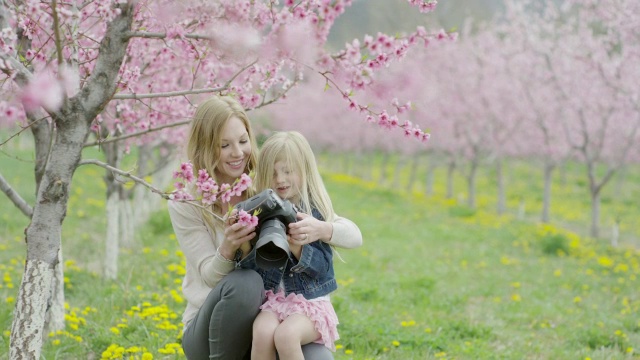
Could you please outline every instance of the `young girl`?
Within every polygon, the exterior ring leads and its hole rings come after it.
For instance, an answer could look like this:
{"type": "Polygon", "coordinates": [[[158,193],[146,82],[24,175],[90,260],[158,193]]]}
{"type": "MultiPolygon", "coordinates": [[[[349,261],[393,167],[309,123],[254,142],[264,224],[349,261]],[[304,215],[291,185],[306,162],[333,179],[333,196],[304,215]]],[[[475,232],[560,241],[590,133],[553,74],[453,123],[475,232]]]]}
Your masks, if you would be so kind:
{"type": "MultiPolygon", "coordinates": [[[[258,192],[270,187],[283,199],[288,200],[299,208],[298,222],[289,224],[288,244],[292,254],[284,268],[265,270],[250,264],[262,277],[266,291],[266,299],[253,325],[252,359],[275,359],[277,353],[280,359],[304,359],[301,346],[312,342],[324,344],[330,351],[335,351],[335,341],[339,338],[337,330],[338,320],[328,295],[337,288],[333,267],[332,250],[329,244],[334,238],[354,237],[361,238],[360,230],[351,221],[339,217],[334,213],[331,202],[319,173],[313,153],[307,140],[298,132],[278,132],[267,139],[261,150],[257,167],[255,185],[258,192]]],[[[251,262],[254,257],[249,256],[247,260],[251,262]]],[[[241,266],[246,266],[247,262],[243,260],[241,266]]]]}

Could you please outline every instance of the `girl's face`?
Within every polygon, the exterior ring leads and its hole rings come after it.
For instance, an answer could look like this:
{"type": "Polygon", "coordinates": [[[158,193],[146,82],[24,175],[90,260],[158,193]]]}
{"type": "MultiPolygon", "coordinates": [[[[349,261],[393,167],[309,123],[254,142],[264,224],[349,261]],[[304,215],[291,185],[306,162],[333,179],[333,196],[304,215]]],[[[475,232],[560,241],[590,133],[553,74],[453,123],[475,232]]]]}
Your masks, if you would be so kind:
{"type": "Polygon", "coordinates": [[[282,199],[288,200],[295,204],[298,204],[300,200],[301,178],[299,174],[294,171],[290,168],[288,163],[284,161],[277,161],[274,165],[274,172],[271,186],[282,199]]]}
{"type": "Polygon", "coordinates": [[[248,133],[242,121],[236,117],[231,117],[224,126],[222,130],[220,146],[220,159],[215,171],[216,177],[220,183],[225,183],[232,184],[235,180],[241,176],[245,169],[251,152],[251,146],[248,133]]]}

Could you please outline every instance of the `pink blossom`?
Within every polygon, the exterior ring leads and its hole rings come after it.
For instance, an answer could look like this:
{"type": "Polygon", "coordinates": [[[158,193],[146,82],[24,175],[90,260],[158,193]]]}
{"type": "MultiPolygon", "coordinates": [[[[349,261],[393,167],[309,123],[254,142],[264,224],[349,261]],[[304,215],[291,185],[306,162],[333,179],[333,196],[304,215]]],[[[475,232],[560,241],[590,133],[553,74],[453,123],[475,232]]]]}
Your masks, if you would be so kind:
{"type": "Polygon", "coordinates": [[[62,104],[63,98],[63,89],[59,81],[49,72],[45,71],[36,74],[22,91],[20,98],[26,111],[33,111],[41,106],[49,111],[55,111],[59,109],[62,104]]]}
{"type": "Polygon", "coordinates": [[[243,210],[241,210],[236,214],[237,220],[238,218],[238,223],[245,227],[256,227],[258,224],[258,217],[254,215],[250,215],[250,214],[243,210]]]}

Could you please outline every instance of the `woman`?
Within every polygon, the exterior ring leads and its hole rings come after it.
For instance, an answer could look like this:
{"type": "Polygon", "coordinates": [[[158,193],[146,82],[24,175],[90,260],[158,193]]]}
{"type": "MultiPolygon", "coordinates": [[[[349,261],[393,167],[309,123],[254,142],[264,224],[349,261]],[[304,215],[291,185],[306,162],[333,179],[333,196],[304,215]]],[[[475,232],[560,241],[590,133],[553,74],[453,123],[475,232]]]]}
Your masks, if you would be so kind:
{"type": "MultiPolygon", "coordinates": [[[[238,359],[249,358],[252,339],[252,324],[264,299],[263,281],[255,271],[236,268],[236,262],[248,255],[248,244],[255,236],[254,228],[219,220],[207,211],[189,203],[169,201],[169,211],[173,228],[186,259],[186,271],[182,287],[187,306],[183,315],[184,330],[183,349],[188,359],[238,359]]],[[[196,174],[201,169],[206,169],[218,184],[226,183],[231,184],[244,173],[248,173],[255,168],[258,153],[254,136],[246,113],[237,101],[230,97],[212,97],[199,106],[194,116],[187,146],[187,154],[196,174]]],[[[343,217],[331,223],[330,235],[323,238],[309,237],[308,233],[320,233],[321,229],[313,229],[314,224],[302,220],[291,225],[290,236],[301,244],[317,240],[329,242],[333,245],[346,248],[354,248],[362,245],[362,237],[356,225],[343,217]]],[[[331,353],[322,344],[309,344],[302,347],[306,359],[332,359],[331,353]]],[[[210,210],[222,217],[227,209],[215,202],[210,210]]],[[[245,199],[248,195],[244,192],[241,196],[231,197],[231,206],[245,199]]]]}

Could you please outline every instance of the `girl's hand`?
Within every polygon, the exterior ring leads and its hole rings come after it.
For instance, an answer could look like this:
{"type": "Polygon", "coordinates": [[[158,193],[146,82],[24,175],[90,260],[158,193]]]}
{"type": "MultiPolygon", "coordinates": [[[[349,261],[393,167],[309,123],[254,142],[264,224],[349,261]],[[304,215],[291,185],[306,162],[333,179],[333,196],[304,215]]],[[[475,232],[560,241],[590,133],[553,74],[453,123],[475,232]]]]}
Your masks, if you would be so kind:
{"type": "Polygon", "coordinates": [[[296,259],[300,259],[302,251],[302,245],[300,244],[295,240],[293,240],[291,235],[288,235],[287,237],[289,248],[289,249],[296,259]]]}
{"type": "Polygon", "coordinates": [[[298,245],[304,245],[319,240],[326,242],[330,242],[333,231],[333,225],[327,222],[321,221],[305,213],[297,213],[298,222],[292,223],[289,224],[290,243],[294,243],[298,245]]]}
{"type": "Polygon", "coordinates": [[[226,219],[224,233],[224,239],[218,250],[223,257],[229,260],[234,259],[236,251],[239,249],[243,250],[244,256],[248,253],[251,247],[250,242],[255,236],[255,227],[249,226],[244,226],[236,221],[235,213],[238,211],[234,209],[226,219]]]}

